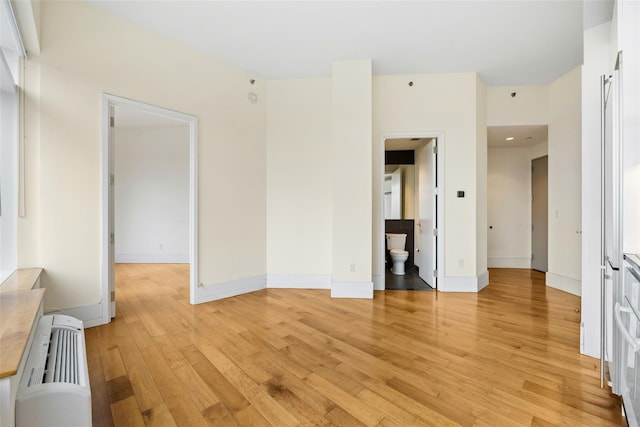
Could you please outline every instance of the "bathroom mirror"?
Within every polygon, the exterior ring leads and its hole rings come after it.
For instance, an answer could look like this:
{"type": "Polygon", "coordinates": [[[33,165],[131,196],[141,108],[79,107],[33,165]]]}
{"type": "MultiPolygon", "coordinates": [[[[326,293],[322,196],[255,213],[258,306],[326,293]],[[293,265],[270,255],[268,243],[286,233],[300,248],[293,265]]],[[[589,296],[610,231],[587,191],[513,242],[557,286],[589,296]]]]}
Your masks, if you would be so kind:
{"type": "Polygon", "coordinates": [[[385,165],[384,190],[384,209],[385,219],[414,219],[415,181],[415,169],[414,165],[385,165]]]}

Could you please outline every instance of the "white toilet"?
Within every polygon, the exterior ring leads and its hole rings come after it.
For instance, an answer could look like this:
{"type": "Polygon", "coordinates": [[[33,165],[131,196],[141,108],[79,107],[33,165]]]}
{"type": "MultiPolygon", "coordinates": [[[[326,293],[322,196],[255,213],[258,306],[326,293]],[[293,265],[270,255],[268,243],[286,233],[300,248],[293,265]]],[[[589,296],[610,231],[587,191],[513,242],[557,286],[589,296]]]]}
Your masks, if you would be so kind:
{"type": "Polygon", "coordinates": [[[393,265],[392,266],[391,272],[396,275],[405,275],[405,262],[408,258],[409,254],[405,249],[406,240],[407,234],[400,234],[386,233],[387,245],[393,265]]]}

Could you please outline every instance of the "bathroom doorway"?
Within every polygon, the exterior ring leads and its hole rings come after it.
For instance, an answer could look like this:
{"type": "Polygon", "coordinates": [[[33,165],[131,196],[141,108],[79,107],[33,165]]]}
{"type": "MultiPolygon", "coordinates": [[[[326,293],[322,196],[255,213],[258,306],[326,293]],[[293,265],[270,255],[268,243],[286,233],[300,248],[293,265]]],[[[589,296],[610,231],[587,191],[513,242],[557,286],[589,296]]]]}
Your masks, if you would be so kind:
{"type": "Polygon", "coordinates": [[[116,287],[114,263],[189,263],[190,281],[190,303],[194,302],[197,277],[197,185],[196,154],[197,117],[114,96],[103,94],[102,203],[103,207],[102,224],[102,294],[103,323],[108,323],[116,314],[115,297],[116,287]]]}
{"type": "Polygon", "coordinates": [[[437,289],[438,270],[438,220],[438,135],[422,135],[406,136],[387,135],[383,140],[384,155],[382,197],[382,257],[384,288],[388,290],[428,290],[437,289]],[[404,248],[405,254],[395,251],[392,258],[388,242],[401,247],[404,241],[404,248]],[[390,272],[395,261],[394,272],[405,270],[403,275],[390,272]],[[405,236],[398,239],[396,235],[405,236]]]}

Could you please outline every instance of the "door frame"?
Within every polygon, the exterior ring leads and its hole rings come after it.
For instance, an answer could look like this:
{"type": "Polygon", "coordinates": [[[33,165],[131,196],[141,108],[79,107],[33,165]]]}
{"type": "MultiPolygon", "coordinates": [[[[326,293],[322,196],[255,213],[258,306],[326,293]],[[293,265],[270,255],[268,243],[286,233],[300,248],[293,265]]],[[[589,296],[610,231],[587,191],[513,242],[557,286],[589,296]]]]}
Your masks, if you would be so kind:
{"type": "Polygon", "coordinates": [[[381,281],[383,291],[385,288],[385,232],[384,199],[385,142],[387,139],[410,138],[432,138],[437,140],[437,160],[436,164],[437,190],[438,201],[436,212],[436,227],[438,230],[436,249],[436,263],[435,267],[437,271],[436,284],[435,289],[441,288],[441,286],[444,282],[444,243],[445,235],[444,226],[445,222],[444,215],[444,202],[445,186],[444,173],[445,143],[444,132],[434,131],[426,131],[424,132],[392,133],[383,133],[381,137],[378,170],[379,171],[380,201],[377,208],[380,218],[378,223],[379,237],[375,243],[378,249],[378,254],[379,264],[382,268],[381,281]]]}
{"type": "Polygon", "coordinates": [[[109,278],[113,268],[113,262],[109,258],[110,235],[113,231],[109,225],[113,223],[111,216],[111,207],[109,202],[110,184],[110,170],[112,170],[114,160],[111,140],[110,111],[113,107],[123,107],[135,109],[184,122],[189,126],[189,164],[189,253],[190,275],[190,303],[194,305],[198,281],[198,177],[197,164],[198,118],[195,116],[171,110],[145,103],[109,94],[103,93],[101,97],[101,137],[102,141],[101,160],[101,185],[102,189],[101,200],[101,277],[102,293],[101,304],[103,325],[111,321],[110,287],[109,278]]]}

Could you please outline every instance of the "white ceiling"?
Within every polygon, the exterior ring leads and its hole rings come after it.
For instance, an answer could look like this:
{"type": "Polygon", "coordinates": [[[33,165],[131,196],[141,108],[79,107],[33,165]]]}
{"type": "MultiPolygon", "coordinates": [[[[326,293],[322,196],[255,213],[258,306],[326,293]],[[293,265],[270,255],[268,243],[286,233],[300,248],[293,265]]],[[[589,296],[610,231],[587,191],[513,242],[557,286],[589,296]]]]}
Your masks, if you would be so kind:
{"type": "Polygon", "coordinates": [[[483,0],[467,1],[435,0],[413,1],[173,1],[144,0],[114,1],[87,0],[100,8],[204,52],[217,59],[263,78],[274,79],[330,76],[332,62],[338,60],[371,58],[374,74],[396,74],[478,72],[487,85],[496,86],[546,84],[582,63],[582,41],[584,25],[593,26],[610,19],[612,0],[552,0],[483,0]]]}
{"type": "Polygon", "coordinates": [[[487,143],[489,147],[520,147],[531,146],[541,142],[548,141],[548,125],[535,125],[533,126],[487,126],[487,143]],[[506,141],[506,137],[513,137],[513,141],[506,141]]]}

